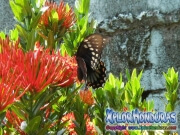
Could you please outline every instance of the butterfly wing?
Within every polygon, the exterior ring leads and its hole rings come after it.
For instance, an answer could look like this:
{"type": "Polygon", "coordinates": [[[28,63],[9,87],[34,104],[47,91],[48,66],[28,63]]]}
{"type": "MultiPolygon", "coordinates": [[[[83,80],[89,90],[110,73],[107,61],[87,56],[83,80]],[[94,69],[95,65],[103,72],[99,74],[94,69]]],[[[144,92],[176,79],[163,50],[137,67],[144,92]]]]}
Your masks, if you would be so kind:
{"type": "Polygon", "coordinates": [[[78,66],[77,71],[78,76],[78,80],[81,81],[84,79],[85,80],[87,80],[87,71],[86,64],[82,58],[80,57],[76,57],[77,62],[78,66]]]}
{"type": "Polygon", "coordinates": [[[105,44],[106,38],[104,38],[99,34],[93,34],[89,36],[82,41],[78,49],[76,56],[83,58],[86,64],[90,67],[94,69],[98,66],[97,65],[100,61],[101,56],[102,52],[102,48],[103,49],[105,44]]]}
{"type": "Polygon", "coordinates": [[[78,65],[78,79],[81,81],[83,78],[88,86],[93,86],[91,87],[96,88],[101,87],[105,80],[104,78],[106,77],[105,71],[106,69],[103,62],[101,60],[100,62],[102,51],[103,47],[104,49],[105,44],[107,41],[107,39],[102,37],[100,34],[93,34],[89,36],[82,41],[78,49],[76,54],[76,58],[78,65]]]}
{"type": "Polygon", "coordinates": [[[97,69],[93,70],[92,68],[87,68],[87,85],[90,86],[91,86],[95,89],[101,87],[105,82],[106,73],[106,69],[103,62],[102,61],[98,63],[97,69]]]}

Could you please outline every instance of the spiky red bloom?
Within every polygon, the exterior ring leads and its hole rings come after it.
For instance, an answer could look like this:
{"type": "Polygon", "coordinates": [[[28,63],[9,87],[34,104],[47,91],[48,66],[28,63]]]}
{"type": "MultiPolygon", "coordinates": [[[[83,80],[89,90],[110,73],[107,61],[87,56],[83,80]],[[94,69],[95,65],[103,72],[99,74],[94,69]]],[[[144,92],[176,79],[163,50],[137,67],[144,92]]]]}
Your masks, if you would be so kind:
{"type": "Polygon", "coordinates": [[[0,76],[2,76],[2,75],[7,73],[11,68],[13,69],[17,64],[22,62],[23,58],[21,58],[25,55],[23,55],[23,51],[19,48],[18,49],[19,41],[19,40],[15,42],[11,42],[9,39],[9,37],[5,38],[7,39],[1,39],[0,37],[0,76]]]}
{"type": "Polygon", "coordinates": [[[54,2],[52,2],[46,1],[44,6],[48,8],[42,15],[41,18],[40,23],[45,24],[43,25],[48,26],[50,20],[49,19],[49,18],[51,15],[52,10],[56,11],[57,7],[57,4],[54,2]]]}
{"type": "MultiPolygon", "coordinates": [[[[23,131],[22,130],[21,128],[20,128],[23,121],[23,120],[18,117],[15,113],[8,110],[6,113],[6,117],[9,123],[22,135],[26,135],[27,134],[23,131]]],[[[8,123],[7,126],[8,127],[9,127],[8,123]]]]}
{"type": "Polygon", "coordinates": [[[63,26],[67,29],[72,26],[75,20],[74,12],[73,12],[72,8],[68,11],[63,1],[61,1],[57,9],[58,17],[59,21],[62,21],[63,19],[63,26]]]}
{"type": "MultiPolygon", "coordinates": [[[[17,57],[21,57],[21,53],[19,51],[15,51],[17,46],[17,42],[14,43],[10,42],[8,38],[7,38],[4,40],[3,41],[0,37],[0,46],[1,50],[0,55],[0,111],[3,111],[7,106],[20,99],[20,97],[24,94],[27,89],[25,86],[25,89],[22,91],[20,91],[20,87],[22,83],[21,80],[21,78],[23,73],[24,72],[19,70],[17,64],[14,64],[18,62],[13,59],[16,59],[17,57]]],[[[19,58],[18,60],[20,60],[19,58]]]]}
{"type": "MultiPolygon", "coordinates": [[[[74,114],[73,113],[69,113],[65,115],[62,119],[63,123],[64,121],[68,121],[68,126],[66,127],[69,132],[70,135],[77,135],[77,134],[74,129],[75,127],[75,123],[74,125],[73,120],[75,120],[74,114]]],[[[97,133],[95,129],[94,125],[90,120],[89,116],[87,115],[84,116],[86,120],[86,135],[96,135],[97,133]]]]}
{"type": "Polygon", "coordinates": [[[35,50],[37,51],[32,51],[28,52],[25,56],[25,60],[23,64],[19,67],[23,70],[24,70],[23,86],[26,87],[30,84],[30,90],[32,91],[39,92],[49,85],[54,85],[62,87],[66,87],[71,85],[75,82],[76,78],[76,68],[77,66],[73,57],[67,57],[69,56],[64,57],[59,54],[52,53],[52,55],[49,50],[45,50],[41,51],[42,50],[35,50]]]}
{"type": "Polygon", "coordinates": [[[19,98],[23,95],[25,91],[21,93],[20,94],[20,89],[21,83],[20,78],[22,74],[22,73],[17,76],[16,77],[17,72],[17,68],[15,66],[15,69],[7,71],[6,70],[6,69],[9,69],[7,68],[6,67],[5,72],[8,74],[3,74],[0,79],[0,111],[4,110],[7,106],[11,104],[17,100],[19,100],[19,98]]]}
{"type": "Polygon", "coordinates": [[[55,2],[51,2],[47,1],[45,3],[45,7],[49,8],[45,11],[41,17],[40,23],[43,24],[47,27],[51,27],[51,26],[53,22],[52,16],[53,12],[56,12],[58,15],[58,23],[63,26],[63,27],[67,29],[72,26],[75,21],[75,16],[73,11],[71,7],[71,9],[67,9],[67,8],[62,0],[58,6],[55,2]]]}
{"type": "Polygon", "coordinates": [[[61,56],[60,53],[51,52],[47,49],[43,51],[43,48],[39,46],[36,50],[24,53],[21,48],[16,47],[18,46],[13,45],[10,47],[11,43],[8,39],[4,40],[0,40],[0,47],[2,51],[0,54],[0,78],[2,74],[6,75],[9,70],[10,70],[14,71],[14,67],[16,67],[16,73],[13,72],[13,74],[11,78],[17,78],[17,76],[21,74],[19,77],[21,81],[21,87],[25,89],[29,86],[29,90],[35,92],[39,92],[43,90],[46,87],[50,85],[54,85],[62,87],[66,87],[71,85],[76,81],[77,71],[76,73],[77,66],[76,61],[74,57],[65,56],[61,56]]]}
{"type": "Polygon", "coordinates": [[[80,97],[83,102],[89,105],[93,105],[94,103],[94,99],[92,93],[92,91],[90,90],[81,90],[80,93],[80,97]]]}

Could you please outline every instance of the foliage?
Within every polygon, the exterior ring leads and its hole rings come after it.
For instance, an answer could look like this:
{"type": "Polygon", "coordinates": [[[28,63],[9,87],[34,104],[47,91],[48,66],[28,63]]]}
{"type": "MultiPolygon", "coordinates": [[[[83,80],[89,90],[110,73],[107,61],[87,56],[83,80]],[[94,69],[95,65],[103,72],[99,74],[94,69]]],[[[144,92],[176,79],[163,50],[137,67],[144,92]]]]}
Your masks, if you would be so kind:
{"type": "Polygon", "coordinates": [[[167,73],[163,73],[164,76],[166,81],[166,87],[167,93],[166,91],[165,96],[168,102],[166,106],[166,111],[170,111],[168,112],[174,111],[177,101],[178,91],[179,84],[178,79],[178,72],[175,72],[174,68],[169,68],[171,69],[168,69],[167,73]]]}
{"type": "Polygon", "coordinates": [[[41,0],[38,2],[37,0],[33,1],[29,0],[10,0],[10,3],[9,1],[13,14],[14,12],[14,16],[17,21],[16,27],[19,33],[19,37],[21,41],[21,44],[24,50],[33,50],[35,42],[37,41],[38,37],[36,30],[36,28],[41,17],[42,12],[40,11],[42,6],[43,6],[43,0],[41,0]]]}
{"type": "MultiPolygon", "coordinates": [[[[135,68],[131,74],[127,69],[126,74],[127,82],[121,75],[117,77],[110,73],[108,78],[103,87],[99,88],[95,91],[91,89],[84,91],[81,90],[82,85],[77,79],[77,64],[74,56],[81,41],[87,36],[95,32],[95,20],[89,20],[90,13],[89,12],[90,0],[76,0],[74,10],[67,4],[61,1],[59,5],[52,1],[38,0],[10,0],[10,5],[17,23],[14,29],[10,31],[8,35],[5,35],[4,32],[0,32],[0,134],[42,135],[47,134],[70,134],[77,135],[118,134],[141,134],[141,131],[129,131],[127,130],[118,132],[106,130],[106,124],[105,120],[107,108],[111,108],[119,112],[123,112],[130,111],[134,109],[138,109],[142,111],[154,111],[154,101],[142,101],[142,96],[144,89],[141,84],[142,71],[138,74],[135,68]]],[[[166,82],[166,87],[167,91],[165,95],[168,102],[166,106],[166,111],[173,111],[177,102],[177,92],[179,84],[178,79],[178,74],[172,67],[164,75],[166,82]]]]}
{"type": "Polygon", "coordinates": [[[75,5],[75,11],[76,21],[75,26],[74,24],[72,28],[70,28],[69,32],[66,33],[63,39],[64,41],[61,48],[61,52],[64,54],[66,53],[72,56],[73,55],[76,53],[78,47],[80,42],[87,36],[93,33],[94,33],[95,29],[95,22],[93,19],[89,24],[89,8],[90,0],[76,0],[75,5]]]}

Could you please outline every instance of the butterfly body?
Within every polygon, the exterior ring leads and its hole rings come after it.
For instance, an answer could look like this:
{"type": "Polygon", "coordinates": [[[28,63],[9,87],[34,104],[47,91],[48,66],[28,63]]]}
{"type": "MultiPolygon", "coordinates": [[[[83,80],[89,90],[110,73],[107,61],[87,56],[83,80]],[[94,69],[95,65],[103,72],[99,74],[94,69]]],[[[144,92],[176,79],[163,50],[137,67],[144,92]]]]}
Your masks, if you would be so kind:
{"type": "Polygon", "coordinates": [[[102,49],[104,48],[106,41],[106,39],[99,34],[93,34],[89,36],[82,41],[78,49],[76,54],[76,58],[78,65],[78,77],[79,81],[85,80],[86,86],[92,86],[94,89],[102,86],[102,85],[105,81],[106,74],[105,73],[106,69],[103,62],[99,59],[101,59],[102,49]]]}

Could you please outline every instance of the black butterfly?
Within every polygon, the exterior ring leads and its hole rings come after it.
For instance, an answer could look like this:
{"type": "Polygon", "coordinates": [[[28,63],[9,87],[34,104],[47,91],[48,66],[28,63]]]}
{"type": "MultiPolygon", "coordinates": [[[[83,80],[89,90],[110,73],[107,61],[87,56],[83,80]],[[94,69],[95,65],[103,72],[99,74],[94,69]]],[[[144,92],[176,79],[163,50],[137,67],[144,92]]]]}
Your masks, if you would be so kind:
{"type": "Polygon", "coordinates": [[[93,34],[89,36],[82,41],[78,49],[76,54],[76,58],[78,65],[78,77],[79,81],[82,81],[84,78],[86,85],[86,90],[88,86],[90,87],[91,85],[94,89],[97,88],[101,87],[105,81],[106,74],[105,73],[106,69],[103,62],[99,59],[101,59],[102,49],[104,48],[105,44],[107,41],[107,39],[103,37],[99,34],[93,34]]]}

